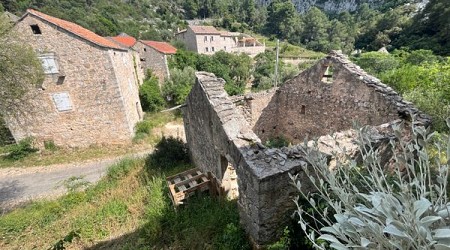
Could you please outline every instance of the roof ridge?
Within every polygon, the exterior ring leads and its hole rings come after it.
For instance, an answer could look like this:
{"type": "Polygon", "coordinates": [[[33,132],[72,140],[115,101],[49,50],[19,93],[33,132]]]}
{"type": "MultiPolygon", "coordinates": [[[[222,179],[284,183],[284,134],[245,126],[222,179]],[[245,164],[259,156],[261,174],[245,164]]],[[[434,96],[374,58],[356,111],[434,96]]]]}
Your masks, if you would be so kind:
{"type": "Polygon", "coordinates": [[[114,49],[121,50],[127,50],[117,45],[113,42],[97,34],[92,31],[85,28],[75,23],[62,19],[51,16],[33,9],[27,9],[26,13],[21,19],[28,14],[32,15],[47,22],[57,26],[62,29],[94,44],[101,47],[114,49]]]}

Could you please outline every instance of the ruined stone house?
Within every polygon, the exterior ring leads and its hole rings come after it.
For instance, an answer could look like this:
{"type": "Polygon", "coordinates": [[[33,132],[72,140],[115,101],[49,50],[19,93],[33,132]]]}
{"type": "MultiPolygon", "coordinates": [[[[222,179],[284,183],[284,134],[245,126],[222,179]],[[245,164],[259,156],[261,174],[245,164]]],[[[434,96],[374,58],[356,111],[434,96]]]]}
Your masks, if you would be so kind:
{"type": "Polygon", "coordinates": [[[176,53],[177,49],[169,43],[165,42],[154,41],[144,40],[138,40],[133,37],[128,35],[124,33],[122,33],[117,36],[108,38],[116,42],[120,45],[133,50],[137,52],[139,55],[141,63],[141,68],[146,75],[148,70],[149,70],[162,82],[170,76],[168,61],[171,56],[176,53]]]}
{"type": "Polygon", "coordinates": [[[243,33],[236,32],[220,31],[212,26],[200,26],[190,25],[184,30],[180,31],[175,34],[176,39],[184,42],[188,50],[190,50],[200,54],[204,54],[211,55],[218,51],[224,51],[230,53],[245,53],[252,57],[256,56],[256,55],[265,51],[265,45],[260,42],[255,38],[243,33]]]}
{"type": "Polygon", "coordinates": [[[209,73],[197,72],[197,81],[189,95],[184,110],[184,123],[187,141],[194,164],[205,172],[211,172],[220,182],[230,164],[236,170],[239,193],[238,204],[242,224],[257,245],[264,245],[277,239],[290,217],[295,207],[293,200],[298,194],[291,182],[288,173],[301,175],[307,189],[308,184],[304,174],[304,169],[309,166],[302,153],[300,142],[306,139],[318,138],[322,153],[329,153],[333,148],[331,134],[336,135],[336,139],[351,145],[355,145],[355,135],[352,123],[356,121],[371,128],[373,138],[380,141],[389,138],[392,125],[404,121],[411,121],[413,115],[417,124],[427,126],[430,122],[429,117],[418,110],[410,103],[405,101],[392,89],[382,83],[376,78],[367,74],[343,55],[333,52],[313,66],[300,74],[277,89],[266,92],[231,98],[224,91],[224,81],[209,73]],[[268,148],[263,145],[267,140],[279,136],[284,136],[293,146],[279,148],[268,148]]]}
{"type": "Polygon", "coordinates": [[[129,143],[134,134],[134,127],[137,122],[142,119],[142,111],[138,95],[139,84],[142,80],[142,74],[134,67],[140,63],[130,51],[76,24],[29,9],[18,21],[14,28],[36,51],[44,69],[45,79],[41,86],[31,90],[32,105],[26,107],[27,113],[17,115],[10,113],[6,119],[9,127],[16,141],[31,136],[36,138],[39,142],[46,141],[52,141],[57,145],[75,147],[85,146],[93,144],[118,144],[129,143]]]}

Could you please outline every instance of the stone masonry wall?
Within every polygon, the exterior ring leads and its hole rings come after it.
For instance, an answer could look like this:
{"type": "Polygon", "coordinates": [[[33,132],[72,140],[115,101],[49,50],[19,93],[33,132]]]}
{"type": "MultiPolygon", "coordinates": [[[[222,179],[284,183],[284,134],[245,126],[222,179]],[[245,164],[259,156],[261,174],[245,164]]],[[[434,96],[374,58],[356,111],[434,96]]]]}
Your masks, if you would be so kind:
{"type": "Polygon", "coordinates": [[[169,77],[169,71],[167,57],[165,54],[158,51],[153,48],[146,45],[139,41],[132,48],[139,52],[141,59],[145,59],[141,63],[143,67],[144,72],[147,73],[147,69],[150,69],[155,76],[162,82],[169,77]]]}
{"type": "Polygon", "coordinates": [[[287,173],[295,174],[301,172],[302,168],[306,166],[306,162],[302,160],[299,150],[283,149],[267,149],[261,145],[259,138],[250,130],[248,124],[223,89],[224,81],[216,78],[212,73],[197,72],[197,81],[189,95],[186,102],[187,106],[183,109],[186,138],[192,158],[196,166],[207,172],[212,172],[220,181],[224,170],[221,166],[221,159],[226,159],[236,168],[239,190],[239,199],[238,203],[241,221],[245,228],[256,244],[261,245],[274,241],[279,236],[295,205],[291,200],[297,195],[287,173]]]}
{"type": "MultiPolygon", "coordinates": [[[[254,128],[255,133],[264,141],[277,136],[283,136],[291,142],[298,143],[307,138],[312,138],[352,128],[352,124],[356,121],[363,125],[379,125],[397,119],[405,117],[418,112],[410,103],[404,101],[397,93],[374,77],[367,74],[357,66],[350,62],[345,56],[335,53],[320,61],[314,66],[281,86],[261,115],[254,128]],[[333,78],[331,83],[321,81],[327,66],[331,66],[333,71],[333,78]]],[[[419,119],[423,118],[425,122],[430,122],[426,115],[420,115],[419,119]]]]}
{"type": "Polygon", "coordinates": [[[32,16],[28,15],[14,27],[24,37],[39,54],[48,53],[54,53],[59,67],[59,74],[47,74],[42,88],[35,89],[35,106],[30,108],[28,116],[23,116],[18,120],[9,119],[9,126],[16,140],[29,136],[35,136],[39,141],[52,140],[58,145],[75,147],[106,143],[111,144],[121,144],[129,142],[133,134],[131,123],[137,120],[133,112],[137,114],[136,104],[139,100],[135,94],[135,90],[128,92],[123,92],[128,86],[128,80],[132,80],[132,76],[124,72],[129,70],[121,67],[129,58],[127,51],[113,50],[108,51],[93,44],[82,40],[74,35],[32,16]],[[61,93],[68,94],[73,109],[66,111],[57,111],[53,96],[61,93]],[[43,34],[34,35],[29,25],[38,24],[43,34]],[[116,73],[122,77],[115,74],[113,70],[124,71],[116,73]],[[133,109],[129,106],[133,101],[133,109]],[[119,87],[118,81],[123,81],[119,87]]]}

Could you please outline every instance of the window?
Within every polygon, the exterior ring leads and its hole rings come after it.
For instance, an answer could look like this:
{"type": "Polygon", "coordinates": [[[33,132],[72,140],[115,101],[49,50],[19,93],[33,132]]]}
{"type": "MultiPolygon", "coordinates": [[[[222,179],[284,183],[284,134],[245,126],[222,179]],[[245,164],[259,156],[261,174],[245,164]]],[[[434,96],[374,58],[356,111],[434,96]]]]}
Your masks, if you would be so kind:
{"type": "Polygon", "coordinates": [[[332,83],[333,81],[333,70],[332,66],[329,66],[327,65],[322,78],[322,82],[328,83],[332,83]]]}
{"type": "Polygon", "coordinates": [[[227,47],[225,45],[224,48],[225,52],[227,49],[227,47]]]}
{"type": "Polygon", "coordinates": [[[72,105],[70,97],[68,93],[64,92],[60,93],[56,93],[52,95],[52,98],[58,111],[62,112],[63,111],[69,111],[73,109],[73,105],[72,105]]]}
{"type": "Polygon", "coordinates": [[[142,62],[146,61],[146,58],[140,58],[141,63],[142,62]]]}
{"type": "Polygon", "coordinates": [[[204,42],[207,42],[208,40],[207,36],[204,36],[204,42]]]}
{"type": "Polygon", "coordinates": [[[210,38],[211,43],[213,40],[214,42],[214,37],[212,35],[210,38]]]}
{"type": "Polygon", "coordinates": [[[206,47],[205,50],[207,53],[209,51],[208,47],[206,47]]]}
{"type": "Polygon", "coordinates": [[[58,67],[55,56],[54,54],[42,54],[44,55],[40,55],[39,58],[42,64],[44,71],[45,74],[55,74],[59,73],[58,67]]]}
{"type": "Polygon", "coordinates": [[[146,48],[143,49],[145,53],[147,50],[146,48]]]}
{"type": "Polygon", "coordinates": [[[32,30],[33,34],[42,34],[42,33],[39,26],[36,24],[34,25],[30,25],[30,26],[32,30]]]}
{"type": "Polygon", "coordinates": [[[306,107],[305,105],[301,105],[300,115],[301,114],[305,114],[306,113],[306,109],[305,111],[306,107]]]}
{"type": "Polygon", "coordinates": [[[211,47],[211,51],[214,52],[215,51],[214,47],[211,47]]]}

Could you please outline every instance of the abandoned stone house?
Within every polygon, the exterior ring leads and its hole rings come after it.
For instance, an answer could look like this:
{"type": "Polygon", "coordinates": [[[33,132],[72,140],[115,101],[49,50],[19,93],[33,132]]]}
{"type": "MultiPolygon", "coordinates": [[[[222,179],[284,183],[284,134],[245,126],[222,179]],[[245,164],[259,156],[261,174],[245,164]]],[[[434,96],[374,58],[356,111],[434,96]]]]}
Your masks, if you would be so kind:
{"type": "Polygon", "coordinates": [[[238,203],[241,221],[247,232],[258,246],[277,240],[295,208],[293,200],[298,194],[287,173],[304,175],[301,179],[308,186],[303,169],[309,166],[302,153],[300,142],[306,139],[318,138],[321,151],[329,154],[330,148],[331,134],[335,133],[336,139],[355,145],[355,135],[352,122],[357,121],[362,125],[369,126],[377,140],[387,139],[390,135],[392,126],[400,122],[410,120],[413,115],[417,124],[426,126],[430,125],[430,118],[405,101],[392,89],[382,83],[376,78],[367,74],[341,54],[333,52],[318,63],[285,83],[280,87],[271,91],[230,98],[224,90],[224,81],[209,73],[197,72],[197,81],[187,99],[186,106],[183,110],[186,137],[193,161],[202,171],[212,173],[220,182],[230,165],[236,170],[239,196],[238,203]],[[278,148],[268,148],[262,144],[269,139],[283,135],[293,146],[278,148]]]}
{"type": "Polygon", "coordinates": [[[52,141],[57,145],[75,147],[80,147],[95,144],[121,144],[130,142],[134,134],[134,127],[137,122],[142,119],[142,111],[138,95],[138,88],[143,76],[134,66],[140,63],[138,58],[134,58],[132,52],[76,24],[29,9],[18,21],[14,28],[36,51],[44,69],[45,79],[41,86],[31,90],[30,95],[33,99],[25,114],[15,115],[11,113],[6,119],[9,127],[16,141],[31,136],[36,138],[39,142],[52,141]]]}
{"type": "Polygon", "coordinates": [[[244,53],[253,57],[265,51],[265,45],[257,40],[257,39],[245,34],[236,32],[220,31],[212,26],[198,26],[190,25],[184,30],[180,31],[175,34],[176,39],[184,42],[187,49],[202,54],[211,55],[218,51],[223,51],[231,53],[244,53]]]}
{"type": "Polygon", "coordinates": [[[139,55],[141,63],[141,67],[146,75],[148,69],[162,82],[170,76],[168,64],[168,60],[170,56],[176,53],[177,49],[169,43],[165,42],[154,41],[144,40],[138,40],[135,38],[124,33],[122,33],[117,36],[109,38],[116,42],[120,45],[133,50],[137,52],[139,55]]]}

